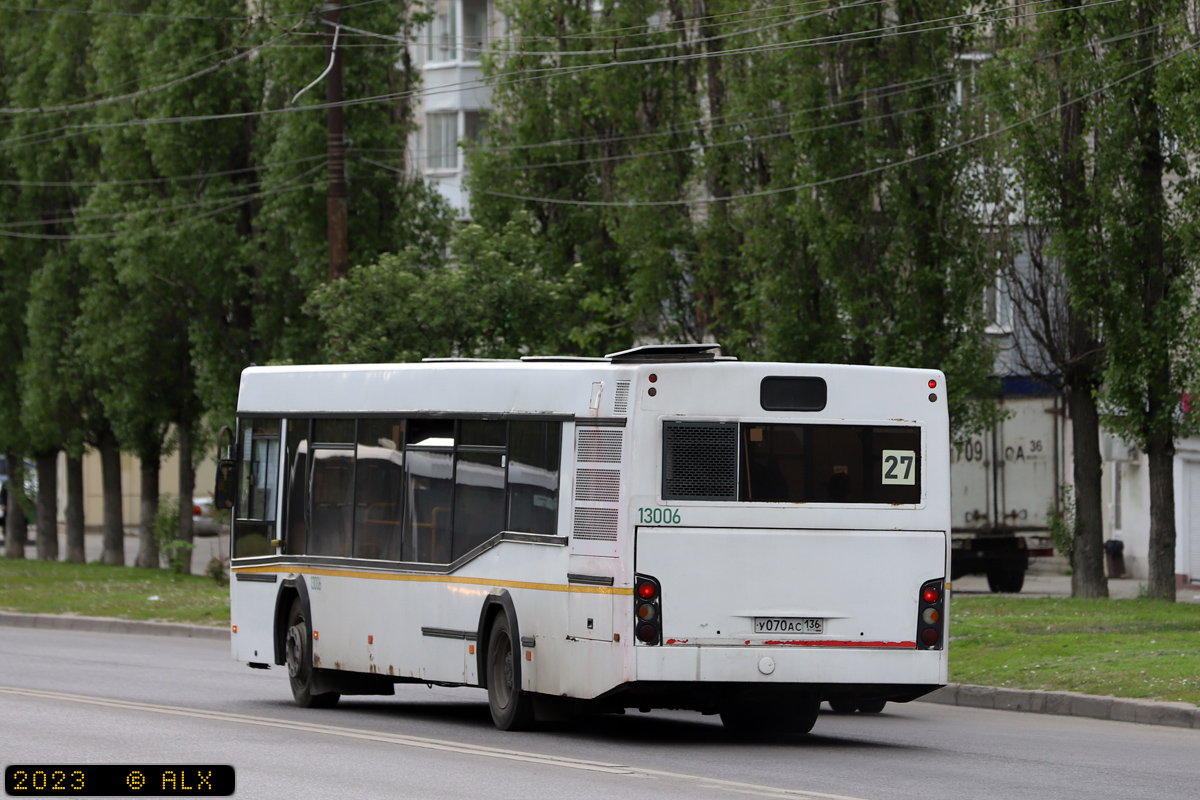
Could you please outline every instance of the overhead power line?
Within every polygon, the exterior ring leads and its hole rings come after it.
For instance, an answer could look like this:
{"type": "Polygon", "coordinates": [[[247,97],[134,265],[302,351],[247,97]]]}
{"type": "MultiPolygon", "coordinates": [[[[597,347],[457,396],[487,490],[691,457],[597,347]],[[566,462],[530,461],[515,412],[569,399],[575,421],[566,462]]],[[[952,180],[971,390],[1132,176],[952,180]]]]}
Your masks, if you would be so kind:
{"type": "MultiPolygon", "coordinates": [[[[335,104],[327,103],[302,106],[216,114],[140,119],[109,123],[75,123],[11,138],[0,144],[0,150],[45,144],[67,137],[100,130],[148,125],[193,123],[289,113],[324,110],[334,107],[348,107],[456,92],[464,88],[485,85],[491,88],[500,88],[558,77],[568,77],[592,71],[691,59],[752,54],[830,44],[823,36],[816,39],[759,45],[753,47],[725,50],[712,54],[691,54],[564,67],[552,67],[522,70],[519,76],[487,81],[467,80],[443,85],[434,90],[420,89],[346,100],[335,104]]],[[[884,32],[877,29],[858,39],[839,42],[860,41],[921,33],[963,26],[948,25],[941,28],[884,32]]],[[[1023,19],[1070,10],[1058,8],[1025,14],[1023,19]]],[[[1126,0],[1102,0],[1085,7],[1106,6],[1126,0]]]]}

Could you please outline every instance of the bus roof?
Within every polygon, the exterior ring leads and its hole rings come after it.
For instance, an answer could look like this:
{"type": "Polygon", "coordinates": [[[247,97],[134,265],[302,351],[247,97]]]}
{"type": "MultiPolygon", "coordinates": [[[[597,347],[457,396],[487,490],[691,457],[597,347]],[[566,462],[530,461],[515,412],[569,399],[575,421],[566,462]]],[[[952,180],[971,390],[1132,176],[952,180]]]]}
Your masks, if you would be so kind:
{"type": "Polygon", "coordinates": [[[779,412],[761,406],[760,386],[765,377],[814,378],[827,384],[828,402],[821,419],[946,419],[944,376],[939,371],[888,367],[719,360],[627,360],[611,357],[590,361],[437,361],[420,363],[251,367],[243,371],[237,409],[240,415],[302,416],[405,415],[518,415],[616,419],[628,417],[638,410],[671,415],[700,415],[712,417],[775,417],[779,412]]]}

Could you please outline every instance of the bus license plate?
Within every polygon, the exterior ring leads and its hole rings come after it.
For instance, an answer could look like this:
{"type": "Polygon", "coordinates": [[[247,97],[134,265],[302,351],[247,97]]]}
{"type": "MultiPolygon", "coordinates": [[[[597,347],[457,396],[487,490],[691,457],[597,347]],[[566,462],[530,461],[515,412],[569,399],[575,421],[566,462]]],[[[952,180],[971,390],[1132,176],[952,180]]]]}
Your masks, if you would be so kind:
{"type": "Polygon", "coordinates": [[[807,618],[771,617],[771,618],[754,618],[754,633],[759,634],[774,634],[778,633],[793,634],[823,634],[824,618],[807,618]]]}

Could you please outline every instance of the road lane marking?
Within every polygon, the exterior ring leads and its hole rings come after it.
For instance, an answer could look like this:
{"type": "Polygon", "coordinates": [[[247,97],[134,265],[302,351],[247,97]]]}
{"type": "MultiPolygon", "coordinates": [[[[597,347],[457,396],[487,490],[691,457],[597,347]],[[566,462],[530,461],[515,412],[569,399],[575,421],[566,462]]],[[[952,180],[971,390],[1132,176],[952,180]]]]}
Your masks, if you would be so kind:
{"type": "Polygon", "coordinates": [[[378,732],[327,725],[192,708],[138,702],[51,691],[0,686],[0,695],[79,703],[128,711],[138,711],[213,721],[253,725],[426,749],[617,775],[662,778],[696,783],[699,788],[719,789],[736,793],[778,798],[806,798],[812,800],[862,800],[854,797],[732,781],[703,776],[682,774],[617,764],[484,746],[416,736],[378,732]]]}

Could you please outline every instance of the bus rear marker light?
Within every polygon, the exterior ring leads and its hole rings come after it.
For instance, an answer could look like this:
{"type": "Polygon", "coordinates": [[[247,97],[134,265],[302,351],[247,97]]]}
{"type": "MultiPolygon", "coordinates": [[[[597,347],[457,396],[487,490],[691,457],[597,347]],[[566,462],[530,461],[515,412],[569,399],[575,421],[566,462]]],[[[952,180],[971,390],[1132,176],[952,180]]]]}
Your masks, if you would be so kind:
{"type": "Polygon", "coordinates": [[[655,388],[651,386],[648,390],[648,395],[652,397],[656,396],[657,393],[655,388]]]}
{"type": "Polygon", "coordinates": [[[655,595],[655,585],[650,582],[644,582],[637,587],[638,596],[645,600],[652,600],[655,595]]]}
{"type": "Polygon", "coordinates": [[[313,636],[314,640],[319,640],[319,632],[315,630],[313,632],[313,636]]]}
{"type": "Polygon", "coordinates": [[[936,587],[931,586],[924,589],[922,596],[923,603],[933,604],[938,601],[940,594],[936,587]]]}
{"type": "Polygon", "coordinates": [[[232,625],[232,633],[236,634],[237,632],[237,625],[235,624],[236,625],[232,625]]]}
{"type": "Polygon", "coordinates": [[[936,393],[930,393],[929,396],[929,401],[932,402],[936,402],[937,398],[937,397],[936,393]]]}
{"type": "Polygon", "coordinates": [[[657,375],[653,373],[651,373],[648,377],[649,382],[654,383],[657,381],[657,375]]]}
{"type": "Polygon", "coordinates": [[[368,635],[367,639],[368,645],[373,644],[373,635],[368,635]]]}
{"type": "Polygon", "coordinates": [[[469,654],[474,656],[475,652],[475,645],[469,645],[469,654]]]}
{"type": "Polygon", "coordinates": [[[528,650],[525,652],[526,660],[527,661],[531,661],[532,659],[532,652],[528,650]]]}
{"type": "Polygon", "coordinates": [[[928,388],[933,389],[937,387],[937,381],[934,379],[930,379],[928,382],[928,388]]]}

